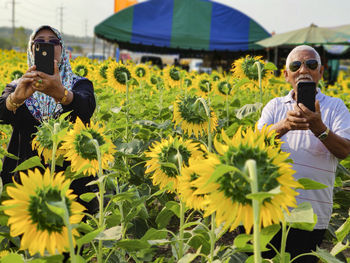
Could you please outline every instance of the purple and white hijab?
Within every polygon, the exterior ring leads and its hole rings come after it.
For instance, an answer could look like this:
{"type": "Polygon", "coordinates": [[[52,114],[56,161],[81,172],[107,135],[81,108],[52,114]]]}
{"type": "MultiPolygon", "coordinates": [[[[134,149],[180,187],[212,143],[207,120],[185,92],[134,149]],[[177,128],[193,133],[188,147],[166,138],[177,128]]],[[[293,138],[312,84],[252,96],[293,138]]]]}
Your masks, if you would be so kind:
{"type": "MultiPolygon", "coordinates": [[[[56,29],[50,26],[44,25],[35,30],[30,36],[27,51],[27,62],[29,67],[34,65],[34,56],[31,47],[32,42],[34,38],[39,31],[43,29],[48,29],[54,32],[58,39],[60,40],[62,48],[61,56],[60,60],[58,64],[60,73],[61,81],[63,85],[67,90],[71,90],[76,80],[81,79],[81,78],[73,73],[71,67],[69,60],[69,56],[67,52],[60,32],[56,29]]],[[[62,105],[58,103],[51,97],[43,93],[35,91],[32,96],[26,99],[25,103],[28,109],[34,117],[36,119],[41,122],[50,118],[58,116],[63,110],[62,105]]]]}

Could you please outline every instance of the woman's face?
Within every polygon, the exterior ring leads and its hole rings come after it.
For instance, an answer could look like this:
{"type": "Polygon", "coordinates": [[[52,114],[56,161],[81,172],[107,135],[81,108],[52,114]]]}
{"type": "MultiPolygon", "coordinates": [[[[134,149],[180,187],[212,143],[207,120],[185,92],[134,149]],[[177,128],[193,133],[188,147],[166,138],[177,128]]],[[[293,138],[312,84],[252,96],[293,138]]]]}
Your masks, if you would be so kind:
{"type": "MultiPolygon", "coordinates": [[[[45,29],[40,30],[35,36],[33,40],[34,41],[37,39],[41,39],[45,41],[45,42],[49,42],[49,40],[58,40],[58,39],[55,33],[49,29],[43,28],[45,29]]],[[[53,41],[51,42],[55,42],[58,44],[55,44],[54,49],[54,59],[60,62],[62,49],[61,44],[60,46],[59,41],[53,41]]]]}

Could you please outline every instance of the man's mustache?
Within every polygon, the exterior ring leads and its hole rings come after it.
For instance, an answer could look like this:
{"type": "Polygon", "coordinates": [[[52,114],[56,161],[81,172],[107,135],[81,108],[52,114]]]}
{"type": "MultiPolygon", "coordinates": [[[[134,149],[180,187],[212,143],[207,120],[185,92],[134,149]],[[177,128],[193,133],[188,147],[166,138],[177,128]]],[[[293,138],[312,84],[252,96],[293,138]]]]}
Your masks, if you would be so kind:
{"type": "Polygon", "coordinates": [[[299,75],[296,80],[297,82],[302,79],[307,79],[311,81],[313,81],[313,79],[311,75],[307,74],[301,74],[303,75],[299,75]]]}

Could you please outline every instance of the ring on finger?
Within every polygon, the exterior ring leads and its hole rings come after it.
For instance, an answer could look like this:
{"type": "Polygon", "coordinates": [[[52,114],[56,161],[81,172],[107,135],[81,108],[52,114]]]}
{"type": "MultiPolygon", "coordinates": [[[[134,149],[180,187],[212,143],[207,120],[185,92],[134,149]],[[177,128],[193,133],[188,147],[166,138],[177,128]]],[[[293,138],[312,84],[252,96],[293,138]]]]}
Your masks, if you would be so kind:
{"type": "Polygon", "coordinates": [[[40,84],[44,81],[40,78],[38,80],[39,85],[40,84]]]}
{"type": "Polygon", "coordinates": [[[40,85],[39,82],[36,82],[35,85],[36,88],[39,88],[40,85]]]}

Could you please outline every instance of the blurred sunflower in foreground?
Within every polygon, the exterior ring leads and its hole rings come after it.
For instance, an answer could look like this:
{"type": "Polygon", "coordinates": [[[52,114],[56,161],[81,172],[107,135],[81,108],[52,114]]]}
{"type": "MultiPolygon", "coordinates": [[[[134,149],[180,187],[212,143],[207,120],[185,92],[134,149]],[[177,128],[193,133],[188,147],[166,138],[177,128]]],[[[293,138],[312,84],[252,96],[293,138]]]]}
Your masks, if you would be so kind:
{"type": "Polygon", "coordinates": [[[71,161],[71,167],[73,172],[81,171],[82,173],[95,176],[99,169],[99,166],[97,152],[92,140],[94,139],[97,141],[100,148],[101,156],[102,169],[108,169],[110,163],[114,161],[113,153],[115,152],[115,148],[111,140],[104,134],[105,128],[98,125],[100,124],[91,122],[85,126],[83,122],[78,117],[73,127],[67,134],[60,149],[66,151],[64,156],[67,161],[71,161]]]}
{"type": "MultiPolygon", "coordinates": [[[[190,136],[193,135],[198,138],[198,137],[208,133],[208,117],[204,105],[199,101],[199,97],[195,95],[185,97],[183,96],[179,97],[174,104],[174,109],[173,120],[175,123],[175,125],[180,125],[183,131],[190,136]]],[[[215,112],[210,108],[210,132],[213,133],[216,129],[217,123],[218,121],[215,112]]]]}
{"type": "Polygon", "coordinates": [[[205,217],[215,212],[217,225],[224,224],[225,228],[235,229],[241,222],[244,226],[248,234],[253,226],[253,215],[252,200],[245,197],[252,192],[247,176],[241,175],[246,173],[245,168],[245,164],[248,159],[252,159],[257,162],[258,188],[258,192],[268,192],[273,193],[272,197],[265,199],[262,204],[260,209],[260,223],[265,227],[269,225],[278,223],[284,219],[283,211],[289,212],[288,207],[296,207],[296,203],[295,196],[299,194],[292,188],[298,188],[303,187],[291,176],[296,172],[291,167],[288,157],[289,153],[282,152],[280,148],[281,144],[280,140],[275,139],[275,131],[268,131],[269,127],[264,127],[260,132],[255,126],[255,129],[249,128],[243,132],[241,126],[231,140],[223,130],[222,135],[224,144],[215,139],[214,145],[218,154],[209,153],[208,158],[197,162],[194,171],[199,177],[191,183],[198,189],[194,192],[197,195],[203,194],[207,195],[205,213],[205,217]],[[210,178],[211,182],[207,183],[210,178]]]}
{"type": "Polygon", "coordinates": [[[261,61],[261,56],[258,56],[252,57],[249,55],[246,56],[234,61],[231,71],[233,72],[233,77],[238,79],[242,79],[246,78],[250,80],[254,87],[259,87],[259,77],[258,68],[255,64],[256,62],[260,64],[261,70],[261,78],[263,86],[267,86],[266,85],[268,81],[273,75],[273,71],[268,69],[265,69],[265,63],[262,59],[261,61]]]}
{"type": "Polygon", "coordinates": [[[181,137],[176,137],[174,138],[170,136],[169,139],[163,139],[159,142],[153,143],[149,151],[145,153],[146,157],[150,158],[146,163],[146,168],[145,174],[154,172],[151,177],[154,185],[158,185],[162,189],[169,185],[171,191],[176,191],[178,187],[178,183],[179,171],[185,167],[189,165],[189,160],[194,159],[203,158],[204,152],[200,147],[198,143],[193,142],[192,140],[188,140],[184,141],[181,137]]]}
{"type": "MultiPolygon", "coordinates": [[[[44,158],[44,162],[48,165],[48,161],[52,159],[53,141],[53,135],[54,127],[55,123],[58,123],[57,133],[61,136],[58,137],[60,141],[66,133],[70,126],[69,121],[62,118],[58,121],[55,119],[50,119],[46,122],[43,122],[36,133],[34,134],[35,136],[32,142],[32,149],[37,151],[39,156],[44,158]]],[[[59,142],[56,153],[56,160],[60,156],[64,155],[65,151],[59,148],[61,146],[61,142],[59,142]]]]}
{"type": "MultiPolygon", "coordinates": [[[[63,200],[68,210],[70,224],[78,224],[82,219],[84,215],[82,213],[85,209],[82,205],[75,201],[76,195],[72,194],[73,190],[68,189],[71,180],[65,180],[65,176],[60,172],[51,177],[50,170],[47,168],[43,175],[37,168],[34,171],[28,170],[28,175],[22,172],[20,174],[21,185],[14,181],[14,186],[7,187],[7,193],[11,199],[5,201],[1,204],[5,207],[4,213],[9,216],[8,223],[10,227],[10,236],[15,237],[21,235],[21,245],[20,249],[24,250],[27,249],[31,255],[39,253],[43,256],[46,250],[52,255],[64,252],[69,248],[69,244],[68,231],[62,218],[50,210],[48,205],[63,200]]],[[[73,228],[72,232],[73,236],[79,236],[77,230],[73,228]]]]}

